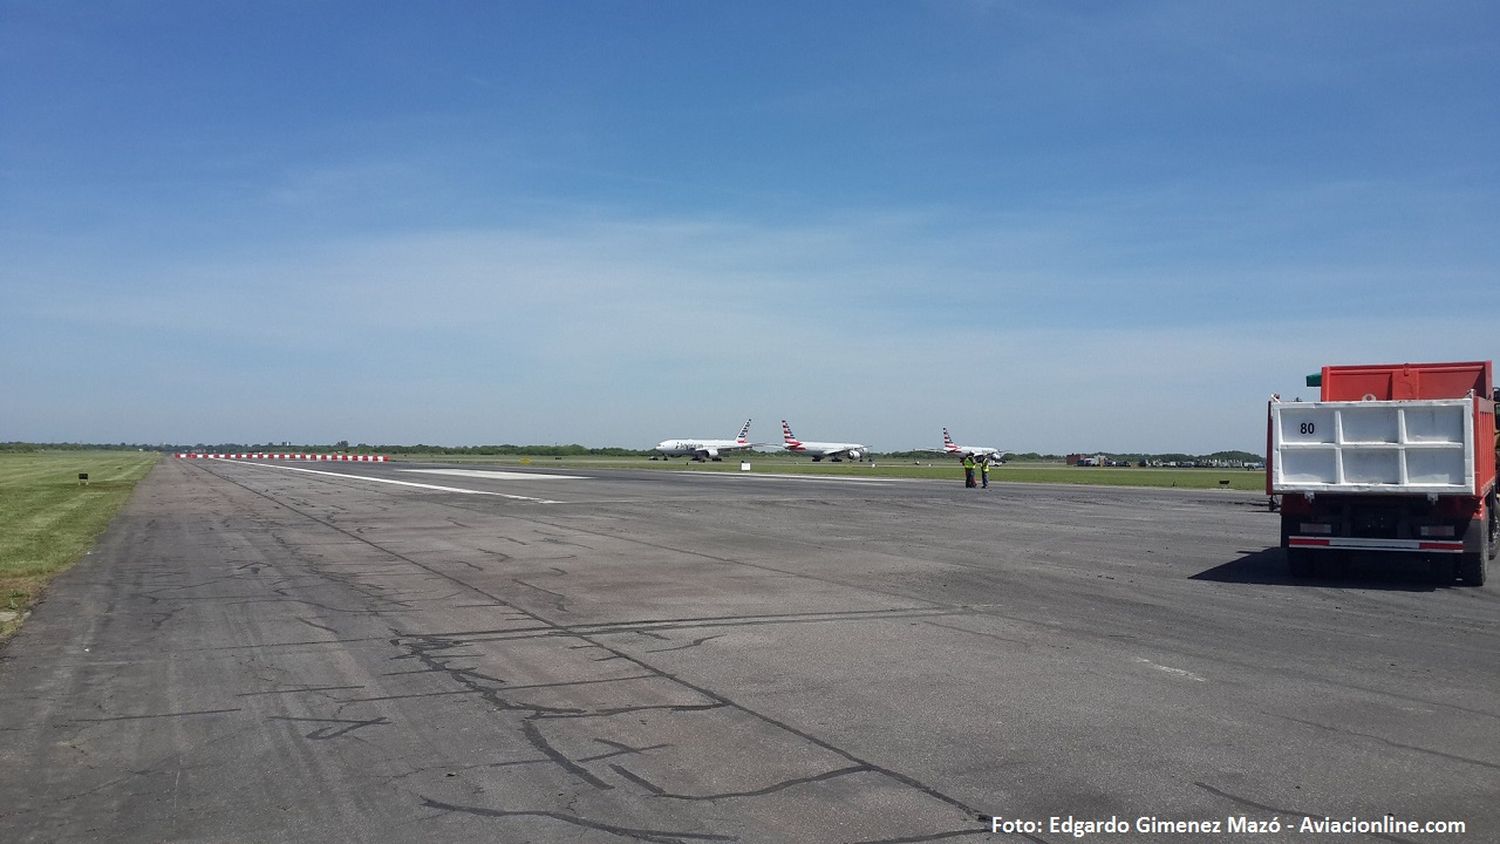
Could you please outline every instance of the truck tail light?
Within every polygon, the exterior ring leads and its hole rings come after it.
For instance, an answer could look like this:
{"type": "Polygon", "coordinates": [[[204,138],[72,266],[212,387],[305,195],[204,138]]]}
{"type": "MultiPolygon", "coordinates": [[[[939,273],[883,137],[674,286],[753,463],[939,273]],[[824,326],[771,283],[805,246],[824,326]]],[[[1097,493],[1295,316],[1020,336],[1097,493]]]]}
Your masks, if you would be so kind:
{"type": "Polygon", "coordinates": [[[1301,533],[1308,534],[1323,534],[1327,535],[1332,533],[1332,525],[1321,523],[1301,523],[1299,526],[1301,533]]]}
{"type": "Polygon", "coordinates": [[[1453,526],[1449,525],[1428,525],[1419,527],[1419,533],[1420,537],[1433,538],[1445,537],[1450,538],[1455,536],[1455,530],[1453,526]]]}

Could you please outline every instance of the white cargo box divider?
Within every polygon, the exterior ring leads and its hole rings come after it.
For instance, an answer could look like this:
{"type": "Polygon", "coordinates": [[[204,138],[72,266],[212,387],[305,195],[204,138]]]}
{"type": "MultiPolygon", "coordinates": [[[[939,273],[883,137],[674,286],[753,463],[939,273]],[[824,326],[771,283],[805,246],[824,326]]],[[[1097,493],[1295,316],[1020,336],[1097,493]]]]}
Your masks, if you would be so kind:
{"type": "Polygon", "coordinates": [[[1284,402],[1273,399],[1270,405],[1272,442],[1272,486],[1275,493],[1357,493],[1474,494],[1473,398],[1429,400],[1328,402],[1284,402]]]}

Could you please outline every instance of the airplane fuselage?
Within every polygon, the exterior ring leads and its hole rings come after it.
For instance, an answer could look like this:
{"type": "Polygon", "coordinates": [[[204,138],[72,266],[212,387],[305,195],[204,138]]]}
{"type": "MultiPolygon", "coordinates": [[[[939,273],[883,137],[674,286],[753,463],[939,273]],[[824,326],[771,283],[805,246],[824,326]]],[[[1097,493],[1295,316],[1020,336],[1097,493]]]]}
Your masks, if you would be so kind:
{"type": "Polygon", "coordinates": [[[669,439],[657,444],[654,450],[668,457],[687,456],[697,460],[721,460],[721,453],[749,450],[751,443],[732,440],[708,439],[669,439]]]}
{"type": "Polygon", "coordinates": [[[782,420],[783,436],[783,448],[790,453],[810,455],[815,463],[825,458],[837,461],[847,458],[856,461],[868,456],[869,450],[864,444],[830,442],[802,441],[796,438],[786,420],[782,420]]]}
{"type": "Polygon", "coordinates": [[[943,452],[947,455],[959,458],[971,457],[986,460],[990,462],[1000,462],[1008,452],[1004,450],[991,447],[984,447],[964,446],[954,443],[947,428],[943,428],[943,452]]]}
{"type": "Polygon", "coordinates": [[[664,440],[655,446],[654,450],[668,457],[681,456],[688,456],[699,462],[707,460],[719,461],[723,452],[745,451],[753,448],[755,444],[749,441],[748,436],[752,420],[747,420],[736,439],[686,438],[676,438],[664,440]]]}
{"type": "Polygon", "coordinates": [[[1006,452],[999,449],[988,447],[974,447],[956,446],[949,448],[945,448],[945,453],[958,458],[971,457],[978,459],[986,459],[992,462],[1001,460],[1006,452]]]}
{"type": "Polygon", "coordinates": [[[869,451],[868,447],[863,444],[803,441],[796,444],[787,444],[783,446],[788,452],[810,456],[815,461],[820,461],[826,457],[836,461],[843,459],[860,460],[867,456],[869,451]]]}

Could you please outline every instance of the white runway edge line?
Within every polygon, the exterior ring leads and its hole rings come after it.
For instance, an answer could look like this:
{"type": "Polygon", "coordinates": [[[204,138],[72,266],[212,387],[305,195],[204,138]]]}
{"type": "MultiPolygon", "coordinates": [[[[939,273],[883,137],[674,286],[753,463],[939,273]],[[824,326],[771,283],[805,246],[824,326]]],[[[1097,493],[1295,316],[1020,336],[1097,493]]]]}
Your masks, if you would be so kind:
{"type": "Polygon", "coordinates": [[[1186,678],[1198,682],[1207,682],[1203,677],[1186,670],[1172,667],[1156,663],[1144,657],[1136,657],[1135,661],[1149,666],[1155,669],[1172,675],[1186,678]]]}
{"type": "Polygon", "coordinates": [[[365,476],[295,467],[220,458],[212,458],[249,466],[323,475],[340,478],[353,479],[464,494],[496,496],[516,500],[521,500],[541,504],[561,504],[566,502],[495,492],[443,486],[392,479],[365,476]]]}
{"type": "Polygon", "coordinates": [[[585,476],[493,470],[459,469],[400,469],[401,472],[505,480],[576,480],[589,479],[585,476]]]}

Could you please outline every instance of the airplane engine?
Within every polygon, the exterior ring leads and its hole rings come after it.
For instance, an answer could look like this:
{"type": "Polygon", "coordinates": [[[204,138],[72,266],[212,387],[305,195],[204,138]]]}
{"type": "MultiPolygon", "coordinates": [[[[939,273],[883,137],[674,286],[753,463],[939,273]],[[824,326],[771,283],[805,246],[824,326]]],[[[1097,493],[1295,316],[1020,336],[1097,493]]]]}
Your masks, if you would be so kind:
{"type": "Polygon", "coordinates": [[[708,459],[717,461],[721,459],[718,449],[710,448],[705,450],[705,455],[708,459]]]}
{"type": "Polygon", "coordinates": [[[863,454],[858,450],[850,450],[848,453],[849,458],[856,461],[860,460],[863,454]]]}

